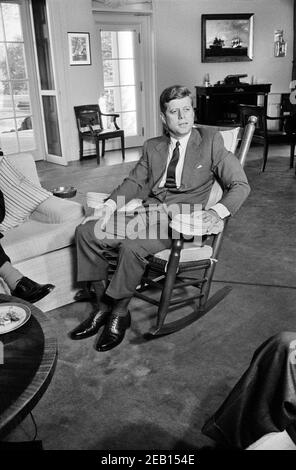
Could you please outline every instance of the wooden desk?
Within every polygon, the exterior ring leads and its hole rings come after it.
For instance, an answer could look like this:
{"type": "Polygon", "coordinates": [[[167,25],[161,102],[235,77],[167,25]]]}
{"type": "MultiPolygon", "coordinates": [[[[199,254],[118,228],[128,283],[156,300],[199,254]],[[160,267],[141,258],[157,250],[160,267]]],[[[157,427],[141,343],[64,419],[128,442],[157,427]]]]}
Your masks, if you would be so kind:
{"type": "Polygon", "coordinates": [[[0,294],[0,302],[13,302],[24,303],[30,307],[32,314],[27,323],[12,332],[0,335],[0,340],[3,345],[4,359],[3,364],[0,364],[0,439],[6,435],[18,424],[22,421],[38,402],[46,390],[50,382],[54,372],[57,359],[57,342],[48,319],[42,311],[33,305],[23,301],[15,297],[0,294]]]}
{"type": "Polygon", "coordinates": [[[267,101],[271,86],[270,84],[257,84],[253,85],[249,84],[241,84],[237,86],[227,85],[221,85],[208,87],[200,86],[196,86],[196,100],[197,122],[201,124],[224,126],[231,126],[240,125],[238,104],[251,104],[258,105],[258,96],[262,96],[263,103],[262,104],[266,111],[267,108],[267,101]]]}

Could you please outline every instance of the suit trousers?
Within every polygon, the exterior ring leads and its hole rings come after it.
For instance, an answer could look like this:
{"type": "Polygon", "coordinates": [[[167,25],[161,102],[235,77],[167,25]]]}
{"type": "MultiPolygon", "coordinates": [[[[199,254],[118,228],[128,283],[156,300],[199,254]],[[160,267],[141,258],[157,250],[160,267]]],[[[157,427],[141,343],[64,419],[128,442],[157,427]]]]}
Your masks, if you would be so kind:
{"type": "Polygon", "coordinates": [[[100,221],[90,221],[77,227],[76,232],[77,267],[77,282],[108,280],[110,260],[116,256],[116,269],[112,276],[106,292],[111,298],[118,299],[132,297],[141,280],[148,262],[147,257],[170,247],[172,242],[169,236],[167,215],[160,213],[157,219],[149,224],[146,211],[136,216],[130,216],[116,212],[112,222],[108,223],[104,233],[100,228],[100,221]]]}
{"type": "Polygon", "coordinates": [[[264,435],[273,432],[287,431],[294,442],[296,442],[295,436],[296,424],[296,332],[283,332],[270,338],[262,344],[255,352],[249,367],[240,379],[217,411],[203,426],[202,432],[216,441],[231,447],[244,449],[264,435]]]}

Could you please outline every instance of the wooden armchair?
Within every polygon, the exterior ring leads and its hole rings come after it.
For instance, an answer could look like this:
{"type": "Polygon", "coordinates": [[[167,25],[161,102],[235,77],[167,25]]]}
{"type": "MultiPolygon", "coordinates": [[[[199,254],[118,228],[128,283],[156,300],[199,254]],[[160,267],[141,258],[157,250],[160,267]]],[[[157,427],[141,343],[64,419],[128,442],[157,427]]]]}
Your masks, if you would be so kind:
{"type": "Polygon", "coordinates": [[[92,140],[95,142],[96,148],[97,163],[100,164],[100,140],[102,143],[102,158],[105,153],[105,140],[116,138],[121,138],[121,148],[123,161],[125,158],[125,146],[124,131],[120,129],[116,121],[120,114],[109,113],[107,114],[101,112],[99,105],[93,104],[90,105],[75,106],[74,108],[79,138],[80,159],[83,159],[83,143],[85,139],[92,140]],[[102,116],[110,117],[115,128],[116,129],[104,129],[102,116]]]}
{"type": "Polygon", "coordinates": [[[262,172],[264,171],[267,163],[268,153],[270,143],[282,143],[290,145],[290,168],[293,168],[294,162],[295,145],[296,137],[296,106],[291,104],[289,97],[289,94],[281,94],[280,112],[279,116],[271,117],[266,114],[264,107],[260,106],[244,104],[239,104],[240,119],[241,125],[245,125],[250,115],[257,116],[257,125],[254,134],[253,142],[263,143],[264,146],[263,151],[262,172]],[[275,122],[275,121],[279,122],[279,130],[268,130],[268,122],[275,122]]]}

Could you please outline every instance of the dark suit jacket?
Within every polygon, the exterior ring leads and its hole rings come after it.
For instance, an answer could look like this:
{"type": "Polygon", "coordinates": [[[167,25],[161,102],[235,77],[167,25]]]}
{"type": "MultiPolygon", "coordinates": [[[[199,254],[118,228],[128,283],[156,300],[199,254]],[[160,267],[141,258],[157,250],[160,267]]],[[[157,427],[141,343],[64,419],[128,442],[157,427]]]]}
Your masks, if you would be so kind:
{"type": "Polygon", "coordinates": [[[150,139],[145,142],[143,148],[143,154],[139,161],[129,175],[111,194],[109,198],[117,201],[117,196],[125,196],[125,204],[132,199],[140,197],[144,199],[144,203],[155,203],[159,202],[201,204],[204,209],[208,200],[212,185],[216,177],[224,188],[224,193],[220,202],[233,214],[237,211],[250,192],[250,188],[244,171],[236,157],[230,152],[225,149],[223,139],[220,133],[210,129],[201,128],[192,130],[187,146],[180,188],[173,190],[169,190],[165,188],[159,188],[159,184],[167,163],[168,149],[170,141],[169,137],[163,136],[150,139]]]}

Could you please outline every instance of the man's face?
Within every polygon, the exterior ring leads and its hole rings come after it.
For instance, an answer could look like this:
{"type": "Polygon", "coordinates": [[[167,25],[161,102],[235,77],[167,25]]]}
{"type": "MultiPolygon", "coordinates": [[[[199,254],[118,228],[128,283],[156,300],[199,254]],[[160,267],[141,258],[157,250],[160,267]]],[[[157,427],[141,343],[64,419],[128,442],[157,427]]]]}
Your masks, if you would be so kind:
{"type": "Polygon", "coordinates": [[[166,104],[166,109],[165,113],[161,113],[161,117],[164,124],[166,125],[171,136],[177,139],[181,138],[190,133],[194,122],[194,110],[193,110],[191,98],[188,95],[187,97],[172,100],[166,104]]]}

